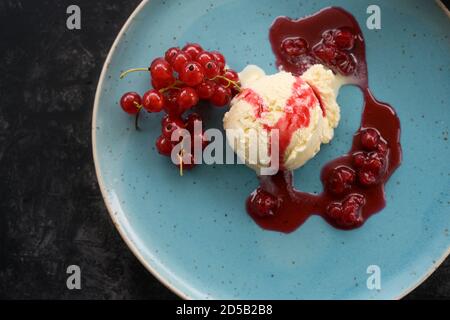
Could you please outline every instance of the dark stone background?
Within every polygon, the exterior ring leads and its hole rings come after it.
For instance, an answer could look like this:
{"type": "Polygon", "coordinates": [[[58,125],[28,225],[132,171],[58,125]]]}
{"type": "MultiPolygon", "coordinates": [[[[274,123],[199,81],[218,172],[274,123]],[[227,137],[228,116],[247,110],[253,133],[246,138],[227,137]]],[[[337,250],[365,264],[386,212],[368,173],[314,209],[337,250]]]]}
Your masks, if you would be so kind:
{"type": "MultiPolygon", "coordinates": [[[[104,61],[111,45],[124,22],[141,0],[88,0],[66,1],[0,0],[0,299],[176,299],[174,295],[147,272],[127,248],[112,224],[104,204],[97,184],[91,150],[91,117],[96,85],[104,61]],[[82,8],[82,31],[69,31],[66,27],[66,7],[74,3],[82,8]],[[82,290],[66,290],[66,267],[71,264],[81,265],[82,273],[82,290]]],[[[450,258],[423,284],[407,298],[450,298],[450,258]]]]}

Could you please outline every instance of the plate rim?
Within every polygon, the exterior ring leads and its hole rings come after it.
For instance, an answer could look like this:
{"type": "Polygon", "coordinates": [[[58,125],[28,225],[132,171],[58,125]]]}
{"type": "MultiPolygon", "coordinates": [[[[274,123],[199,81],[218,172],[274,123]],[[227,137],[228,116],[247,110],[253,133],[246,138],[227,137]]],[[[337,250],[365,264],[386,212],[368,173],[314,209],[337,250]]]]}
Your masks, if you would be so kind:
{"type": "MultiPolygon", "coordinates": [[[[185,300],[190,300],[195,299],[171,283],[146,260],[140,252],[141,251],[135,243],[126,235],[125,228],[116,216],[112,207],[107,199],[107,189],[104,183],[100,170],[99,159],[97,153],[97,133],[96,126],[101,94],[112,57],[115,53],[117,46],[136,17],[151,0],[142,0],[127,19],[117,35],[109,51],[102,68],[96,90],[93,108],[91,130],[92,150],[95,170],[97,181],[99,185],[102,197],[107,209],[109,215],[115,227],[123,240],[129,249],[144,267],[161,283],[179,297],[185,300]]],[[[450,244],[440,258],[430,265],[429,269],[415,282],[405,289],[393,299],[397,300],[401,299],[410,293],[419,286],[434,273],[450,254],[450,244]]]]}

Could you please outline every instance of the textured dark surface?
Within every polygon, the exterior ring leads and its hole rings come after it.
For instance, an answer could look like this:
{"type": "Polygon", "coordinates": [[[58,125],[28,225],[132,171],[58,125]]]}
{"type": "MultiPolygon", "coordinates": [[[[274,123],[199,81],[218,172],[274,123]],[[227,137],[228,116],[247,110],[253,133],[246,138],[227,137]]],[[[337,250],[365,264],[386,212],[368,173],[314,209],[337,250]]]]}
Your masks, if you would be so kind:
{"type": "MultiPolygon", "coordinates": [[[[97,184],[91,150],[91,115],[96,86],[103,62],[116,35],[127,18],[140,1],[136,0],[22,1],[0,0],[0,152],[0,298],[13,299],[73,299],[172,299],[177,298],[145,270],[124,244],[112,224],[105,207],[97,184]],[[66,28],[66,8],[74,2],[82,8],[82,30],[70,31],[66,28]],[[66,287],[66,267],[72,264],[78,264],[82,270],[82,290],[69,291],[66,287]]],[[[447,260],[429,279],[411,294],[407,298],[450,298],[450,260],[447,260]]]]}

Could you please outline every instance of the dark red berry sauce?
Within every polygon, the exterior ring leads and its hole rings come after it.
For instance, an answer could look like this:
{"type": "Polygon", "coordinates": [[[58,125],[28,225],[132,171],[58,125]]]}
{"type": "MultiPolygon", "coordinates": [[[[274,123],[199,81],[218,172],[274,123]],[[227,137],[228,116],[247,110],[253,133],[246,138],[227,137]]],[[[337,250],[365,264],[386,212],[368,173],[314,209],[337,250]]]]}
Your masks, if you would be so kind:
{"type": "Polygon", "coordinates": [[[298,20],[282,17],[276,18],[270,30],[270,39],[278,67],[299,76],[312,65],[318,63],[325,65],[337,73],[347,77],[348,82],[358,86],[364,94],[364,105],[360,128],[354,135],[350,151],[345,155],[331,161],[322,168],[321,179],[324,189],[322,193],[318,195],[302,192],[294,189],[292,172],[280,170],[275,176],[260,176],[260,185],[247,200],[247,210],[252,217],[262,228],[288,233],[293,231],[314,214],[320,215],[333,226],[342,229],[352,229],[360,226],[373,214],[385,207],[384,185],[401,162],[400,123],[395,111],[390,105],[377,101],[369,91],[364,39],[360,28],[354,17],[343,9],[332,7],[323,10],[314,15],[298,20]]]}

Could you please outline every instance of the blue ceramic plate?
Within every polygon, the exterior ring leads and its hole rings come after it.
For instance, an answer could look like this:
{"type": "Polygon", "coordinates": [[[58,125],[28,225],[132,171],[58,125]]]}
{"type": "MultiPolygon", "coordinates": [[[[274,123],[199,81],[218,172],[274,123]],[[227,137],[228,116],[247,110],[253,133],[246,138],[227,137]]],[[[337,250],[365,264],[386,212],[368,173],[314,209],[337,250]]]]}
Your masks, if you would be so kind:
{"type": "MultiPolygon", "coordinates": [[[[369,3],[362,1],[241,1],[227,0],[159,1],[144,1],[132,15],[115,42],[105,64],[98,88],[93,117],[93,150],[100,187],[114,223],[130,248],[150,272],[183,298],[239,299],[391,299],[401,297],[413,289],[435,270],[449,252],[450,206],[450,153],[448,137],[450,118],[450,21],[442,9],[433,1],[376,1],[381,8],[382,29],[374,32],[365,28],[369,3]],[[260,65],[268,72],[275,72],[274,59],[268,39],[268,30],[273,20],[280,15],[299,17],[311,14],[329,5],[341,6],[355,15],[365,34],[371,87],[376,97],[393,105],[401,118],[404,160],[387,185],[388,206],[358,230],[344,231],[333,229],[319,217],[313,216],[298,230],[290,234],[263,231],[246,214],[244,203],[247,196],[257,185],[255,174],[243,165],[200,166],[181,177],[175,167],[154,150],[154,142],[160,130],[161,115],[147,115],[141,119],[142,132],[134,131],[133,119],[120,110],[118,100],[125,91],[145,92],[149,87],[149,74],[131,74],[124,80],[119,80],[119,73],[131,67],[148,66],[153,58],[162,55],[167,48],[190,42],[200,42],[205,48],[222,50],[232,68],[239,70],[249,63],[260,65]],[[367,289],[367,268],[372,265],[379,266],[381,273],[381,290],[367,289]]],[[[319,154],[304,167],[295,172],[295,181],[301,181],[302,189],[313,192],[321,189],[320,168],[328,161],[347,151],[359,123],[362,98],[357,88],[345,87],[339,97],[343,119],[331,144],[324,146],[319,154]]],[[[208,127],[220,127],[223,110],[215,109],[205,115],[208,127]]]]}

